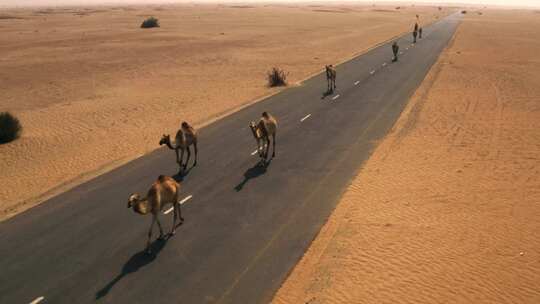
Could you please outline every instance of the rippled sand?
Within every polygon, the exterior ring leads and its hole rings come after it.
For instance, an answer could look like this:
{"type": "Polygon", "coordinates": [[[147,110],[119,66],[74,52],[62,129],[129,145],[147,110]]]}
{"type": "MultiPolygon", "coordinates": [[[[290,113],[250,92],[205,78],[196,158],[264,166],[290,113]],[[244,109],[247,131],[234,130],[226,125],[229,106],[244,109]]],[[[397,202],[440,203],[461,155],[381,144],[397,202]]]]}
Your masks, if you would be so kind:
{"type": "Polygon", "coordinates": [[[412,99],[391,133],[385,138],[353,182],[326,225],[275,297],[274,303],[540,303],[540,58],[540,14],[530,11],[485,11],[483,15],[469,12],[460,26],[452,43],[442,55],[412,99]]]}

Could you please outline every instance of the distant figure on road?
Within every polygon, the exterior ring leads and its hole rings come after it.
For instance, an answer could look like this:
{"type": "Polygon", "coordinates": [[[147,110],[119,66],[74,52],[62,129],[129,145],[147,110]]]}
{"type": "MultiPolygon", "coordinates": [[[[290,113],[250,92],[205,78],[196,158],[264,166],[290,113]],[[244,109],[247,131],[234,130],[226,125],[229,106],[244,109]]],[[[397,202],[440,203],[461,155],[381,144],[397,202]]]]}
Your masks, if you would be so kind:
{"type": "Polygon", "coordinates": [[[397,41],[394,41],[392,45],[392,51],[394,56],[392,61],[395,62],[398,60],[398,55],[399,47],[397,43],[397,41]]]}
{"type": "Polygon", "coordinates": [[[421,27],[419,29],[419,39],[422,39],[422,31],[423,31],[421,27]]]}
{"type": "Polygon", "coordinates": [[[270,144],[270,137],[272,137],[273,149],[272,158],[275,157],[276,134],[277,126],[277,120],[271,115],[267,112],[263,112],[258,124],[253,121],[250,124],[250,128],[257,143],[257,150],[261,159],[266,161],[268,157],[269,148],[270,144]]]}
{"type": "Polygon", "coordinates": [[[326,65],[325,67],[326,71],[327,81],[327,91],[328,93],[333,92],[336,87],[336,78],[337,74],[335,68],[331,65],[326,65]]]}
{"type": "Polygon", "coordinates": [[[413,30],[413,43],[416,43],[418,33],[416,29],[414,32],[413,30]]]}

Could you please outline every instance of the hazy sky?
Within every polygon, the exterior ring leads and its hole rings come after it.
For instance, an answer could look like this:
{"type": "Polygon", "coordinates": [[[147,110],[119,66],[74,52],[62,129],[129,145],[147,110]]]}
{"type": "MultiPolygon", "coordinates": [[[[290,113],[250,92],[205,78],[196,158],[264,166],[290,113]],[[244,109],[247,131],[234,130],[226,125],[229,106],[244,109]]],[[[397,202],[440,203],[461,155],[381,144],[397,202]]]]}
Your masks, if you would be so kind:
{"type": "MultiPolygon", "coordinates": [[[[272,0],[190,0],[0,0],[0,7],[11,6],[50,6],[63,5],[85,5],[109,3],[116,3],[120,4],[133,3],[143,3],[147,4],[156,3],[209,2],[219,2],[223,3],[230,2],[272,2],[272,0]]],[[[511,1],[505,0],[410,0],[401,2],[432,3],[446,3],[450,2],[459,3],[466,3],[488,5],[500,5],[523,6],[540,7],[540,0],[515,0],[511,1]]],[[[319,0],[292,0],[288,1],[284,0],[274,0],[274,2],[322,2],[319,0]]],[[[364,1],[354,1],[357,2],[363,2],[372,3],[377,1],[362,0],[364,1]]],[[[333,1],[331,0],[324,2],[328,3],[333,1]]],[[[400,2],[399,0],[391,1],[394,2],[400,2]]],[[[344,2],[348,0],[340,0],[344,2]]]]}

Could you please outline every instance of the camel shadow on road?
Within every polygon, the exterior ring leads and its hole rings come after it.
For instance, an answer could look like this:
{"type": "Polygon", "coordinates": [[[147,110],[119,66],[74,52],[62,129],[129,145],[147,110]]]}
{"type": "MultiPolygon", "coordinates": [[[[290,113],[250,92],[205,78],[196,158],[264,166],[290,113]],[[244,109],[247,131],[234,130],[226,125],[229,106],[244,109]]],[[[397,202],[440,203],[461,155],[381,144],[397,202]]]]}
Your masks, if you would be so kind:
{"type": "Polygon", "coordinates": [[[191,166],[185,169],[179,169],[179,170],[176,175],[172,176],[172,178],[178,182],[182,182],[185,178],[186,177],[187,177],[190,172],[194,167],[195,166],[191,166]]]}
{"type": "Polygon", "coordinates": [[[267,169],[271,163],[271,159],[267,161],[260,160],[257,164],[247,170],[244,174],[244,180],[236,186],[234,188],[237,192],[241,191],[245,185],[248,181],[254,178],[256,178],[266,173],[267,169]]]}
{"type": "Polygon", "coordinates": [[[168,240],[168,237],[162,240],[156,239],[150,246],[151,252],[150,254],[143,250],[133,255],[124,265],[120,273],[111,281],[105,286],[96,293],[96,301],[106,296],[114,286],[117,283],[123,278],[128,275],[136,272],[141,268],[149,264],[154,261],[157,257],[159,253],[165,246],[168,240]]]}

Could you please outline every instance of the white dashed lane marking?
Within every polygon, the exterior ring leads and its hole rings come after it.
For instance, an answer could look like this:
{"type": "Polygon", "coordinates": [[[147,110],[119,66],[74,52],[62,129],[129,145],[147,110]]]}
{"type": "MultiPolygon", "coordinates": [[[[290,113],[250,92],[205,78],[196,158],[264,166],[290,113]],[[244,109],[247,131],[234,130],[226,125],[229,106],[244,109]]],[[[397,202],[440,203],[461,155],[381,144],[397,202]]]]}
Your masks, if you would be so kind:
{"type": "Polygon", "coordinates": [[[358,85],[360,81],[356,81],[354,84],[354,85],[358,85]]]}
{"type": "Polygon", "coordinates": [[[334,100],[335,100],[341,96],[339,94],[335,96],[331,99],[334,100]]]}
{"type": "Polygon", "coordinates": [[[40,303],[43,299],[44,301],[44,297],[42,296],[37,298],[31,302],[29,303],[31,304],[35,304],[40,303]]]}
{"type": "Polygon", "coordinates": [[[258,150],[256,150],[251,153],[252,156],[258,153],[258,150]]]}
{"type": "Polygon", "coordinates": [[[372,70],[370,73],[372,76],[375,72],[375,70],[372,70]]]}
{"type": "Polygon", "coordinates": [[[302,122],[307,119],[312,115],[310,114],[307,115],[300,120],[302,122]]]}
{"type": "MultiPolygon", "coordinates": [[[[193,197],[193,195],[190,195],[180,201],[180,205],[182,205],[193,197]]],[[[173,211],[174,209],[174,207],[169,208],[168,210],[164,211],[164,214],[167,214],[173,211]]]]}
{"type": "Polygon", "coordinates": [[[387,63],[385,61],[382,65],[383,67],[387,65],[387,63]]]}

